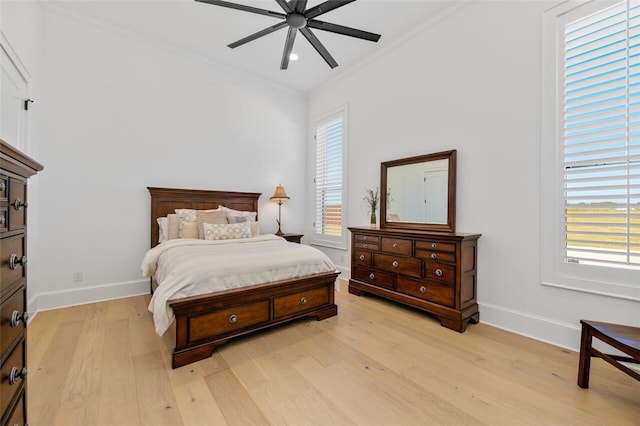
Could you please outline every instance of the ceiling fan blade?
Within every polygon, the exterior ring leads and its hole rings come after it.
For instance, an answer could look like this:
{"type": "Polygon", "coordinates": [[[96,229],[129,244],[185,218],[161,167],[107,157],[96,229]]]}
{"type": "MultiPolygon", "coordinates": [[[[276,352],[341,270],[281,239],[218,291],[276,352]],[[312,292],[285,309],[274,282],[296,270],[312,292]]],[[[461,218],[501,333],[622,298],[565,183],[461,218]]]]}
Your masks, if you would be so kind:
{"type": "Polygon", "coordinates": [[[307,5],[307,0],[292,0],[293,4],[292,5],[295,12],[303,15],[307,5]]]}
{"type": "Polygon", "coordinates": [[[276,1],[284,11],[288,14],[293,12],[293,9],[286,0],[276,0],[276,1]]]}
{"type": "Polygon", "coordinates": [[[318,5],[312,8],[307,10],[303,15],[308,19],[312,19],[320,15],[355,1],[356,0],[329,0],[318,5]]]}
{"type": "Polygon", "coordinates": [[[287,27],[286,20],[258,32],[241,39],[228,45],[231,48],[235,48],[242,45],[254,40],[258,38],[276,31],[283,28],[287,27]]]}
{"type": "Polygon", "coordinates": [[[253,13],[284,19],[286,18],[286,14],[281,13],[253,7],[219,0],[195,0],[195,1],[208,4],[230,8],[253,13]]]}
{"type": "Polygon", "coordinates": [[[323,45],[311,31],[308,27],[306,27],[299,29],[305,37],[316,50],[323,58],[332,69],[338,66],[338,64],[323,45]]]}
{"type": "Polygon", "coordinates": [[[376,42],[380,39],[381,35],[344,26],[321,21],[313,20],[307,20],[307,26],[312,28],[335,33],[348,36],[371,41],[376,42]]]}
{"type": "Polygon", "coordinates": [[[288,31],[282,58],[281,65],[280,69],[284,70],[287,69],[295,39],[297,32],[297,28],[290,27],[288,31]]]}

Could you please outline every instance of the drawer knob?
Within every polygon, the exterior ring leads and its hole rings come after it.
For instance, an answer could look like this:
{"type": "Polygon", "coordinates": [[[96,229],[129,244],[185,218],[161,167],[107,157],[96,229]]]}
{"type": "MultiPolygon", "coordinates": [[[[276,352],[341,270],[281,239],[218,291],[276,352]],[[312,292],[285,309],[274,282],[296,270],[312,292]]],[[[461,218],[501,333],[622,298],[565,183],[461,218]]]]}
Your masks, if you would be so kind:
{"type": "Polygon", "coordinates": [[[433,248],[437,248],[437,242],[436,244],[435,242],[431,244],[432,249],[433,248]]]}
{"type": "Polygon", "coordinates": [[[20,210],[23,207],[27,208],[28,206],[28,202],[23,202],[22,200],[18,199],[16,199],[13,205],[16,210],[20,210]]]}
{"type": "Polygon", "coordinates": [[[374,273],[371,273],[369,276],[369,278],[373,280],[374,278],[375,280],[375,276],[374,273]]]}
{"type": "Polygon", "coordinates": [[[436,258],[437,260],[437,255],[436,253],[432,253],[431,256],[431,258],[435,260],[436,258]]]}
{"type": "Polygon", "coordinates": [[[301,305],[305,305],[307,303],[307,299],[306,297],[302,297],[300,300],[301,305]]]}
{"type": "Polygon", "coordinates": [[[419,289],[420,292],[424,294],[424,292],[425,294],[427,290],[425,286],[421,286],[419,289]]]}
{"type": "Polygon", "coordinates": [[[23,322],[26,327],[29,317],[29,314],[25,311],[21,316],[20,313],[16,310],[15,309],[12,313],[11,319],[10,323],[11,327],[16,327],[19,325],[20,321],[24,321],[23,322]]]}
{"type": "Polygon", "coordinates": [[[23,367],[20,371],[17,367],[12,367],[12,368],[9,375],[9,381],[11,385],[15,384],[17,382],[18,378],[24,379],[26,377],[27,373],[27,369],[23,367]]]}
{"type": "Polygon", "coordinates": [[[5,216],[4,215],[0,215],[0,225],[4,225],[6,222],[5,216]]]}
{"type": "Polygon", "coordinates": [[[359,257],[360,262],[361,261],[364,261],[365,260],[365,256],[361,254],[359,257]]]}
{"type": "Polygon", "coordinates": [[[435,273],[436,275],[436,276],[440,277],[444,274],[443,273],[441,269],[436,269],[435,273]]]}
{"type": "Polygon", "coordinates": [[[398,247],[398,243],[396,242],[394,242],[392,246],[393,248],[397,248],[398,247]]]}
{"type": "Polygon", "coordinates": [[[365,244],[367,243],[363,244],[363,248],[367,248],[367,244],[365,244]]]}
{"type": "Polygon", "coordinates": [[[234,323],[236,323],[238,319],[237,316],[238,315],[233,314],[229,316],[229,322],[233,324],[234,323]]]}
{"type": "Polygon", "coordinates": [[[0,191],[4,191],[6,189],[6,185],[4,181],[0,181],[0,191]]]}
{"type": "Polygon", "coordinates": [[[363,239],[364,240],[366,241],[368,238],[368,236],[364,236],[363,239]]]}
{"type": "Polygon", "coordinates": [[[399,265],[398,261],[393,261],[392,264],[393,267],[397,268],[399,265]]]}
{"type": "Polygon", "coordinates": [[[9,262],[9,266],[11,270],[15,270],[19,265],[25,267],[27,263],[27,258],[26,256],[22,256],[22,258],[17,258],[19,257],[15,254],[11,254],[9,262]]]}

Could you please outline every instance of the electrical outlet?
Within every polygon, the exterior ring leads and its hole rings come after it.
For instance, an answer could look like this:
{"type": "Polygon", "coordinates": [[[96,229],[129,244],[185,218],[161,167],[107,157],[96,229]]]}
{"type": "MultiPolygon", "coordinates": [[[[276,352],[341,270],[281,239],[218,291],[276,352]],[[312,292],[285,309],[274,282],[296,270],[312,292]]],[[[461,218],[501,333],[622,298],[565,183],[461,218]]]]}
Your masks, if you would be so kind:
{"type": "Polygon", "coordinates": [[[73,280],[74,282],[78,282],[83,281],[83,272],[79,271],[73,273],[73,280]]]}

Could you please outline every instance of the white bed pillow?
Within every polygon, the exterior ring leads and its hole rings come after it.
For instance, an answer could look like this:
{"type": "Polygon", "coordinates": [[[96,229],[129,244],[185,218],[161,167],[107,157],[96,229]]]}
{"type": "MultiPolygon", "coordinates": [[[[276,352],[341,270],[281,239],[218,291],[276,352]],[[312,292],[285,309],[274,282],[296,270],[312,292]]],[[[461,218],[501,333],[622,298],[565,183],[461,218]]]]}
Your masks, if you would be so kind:
{"type": "Polygon", "coordinates": [[[241,222],[243,223],[229,224],[216,224],[204,223],[203,226],[205,240],[218,240],[231,239],[250,238],[252,235],[250,222],[241,222]]]}
{"type": "Polygon", "coordinates": [[[158,243],[161,243],[169,239],[168,236],[168,218],[166,217],[161,217],[156,219],[157,223],[159,227],[158,243]]]}
{"type": "Polygon", "coordinates": [[[225,211],[231,216],[243,216],[247,218],[247,221],[251,222],[255,222],[257,217],[257,212],[254,212],[242,211],[231,209],[220,205],[219,209],[225,211]]]}

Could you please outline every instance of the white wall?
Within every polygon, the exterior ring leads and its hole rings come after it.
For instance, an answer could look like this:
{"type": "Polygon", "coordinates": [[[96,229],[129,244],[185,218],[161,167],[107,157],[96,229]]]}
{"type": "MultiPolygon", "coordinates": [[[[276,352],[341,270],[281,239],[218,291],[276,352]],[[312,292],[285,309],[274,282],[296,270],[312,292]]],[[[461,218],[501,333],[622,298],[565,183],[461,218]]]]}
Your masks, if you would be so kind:
{"type": "Polygon", "coordinates": [[[261,232],[276,231],[277,205],[268,201],[278,183],[283,183],[292,200],[283,206],[283,220],[288,230],[303,230],[304,192],[304,138],[306,122],[306,101],[302,95],[234,74],[221,66],[106,28],[45,8],[43,23],[44,37],[42,55],[43,80],[40,160],[46,167],[40,176],[40,196],[37,204],[40,226],[37,242],[29,248],[40,257],[40,262],[30,265],[30,311],[123,296],[148,291],[148,280],[141,278],[141,259],[149,246],[149,196],[146,186],[212,189],[262,192],[260,203],[261,232]],[[73,272],[83,272],[83,282],[73,282],[73,272]]]}
{"type": "MultiPolygon", "coordinates": [[[[636,302],[540,286],[540,206],[541,12],[550,5],[538,2],[478,2],[459,9],[342,79],[316,91],[309,102],[309,120],[348,101],[350,114],[348,178],[348,226],[367,225],[367,212],[361,201],[365,188],[379,185],[379,162],[457,148],[457,232],[482,233],[479,243],[478,294],[481,321],[573,349],[579,346],[579,318],[631,324],[640,324],[640,305],[636,302]]],[[[351,256],[337,250],[327,250],[334,260],[351,256]]]]}

